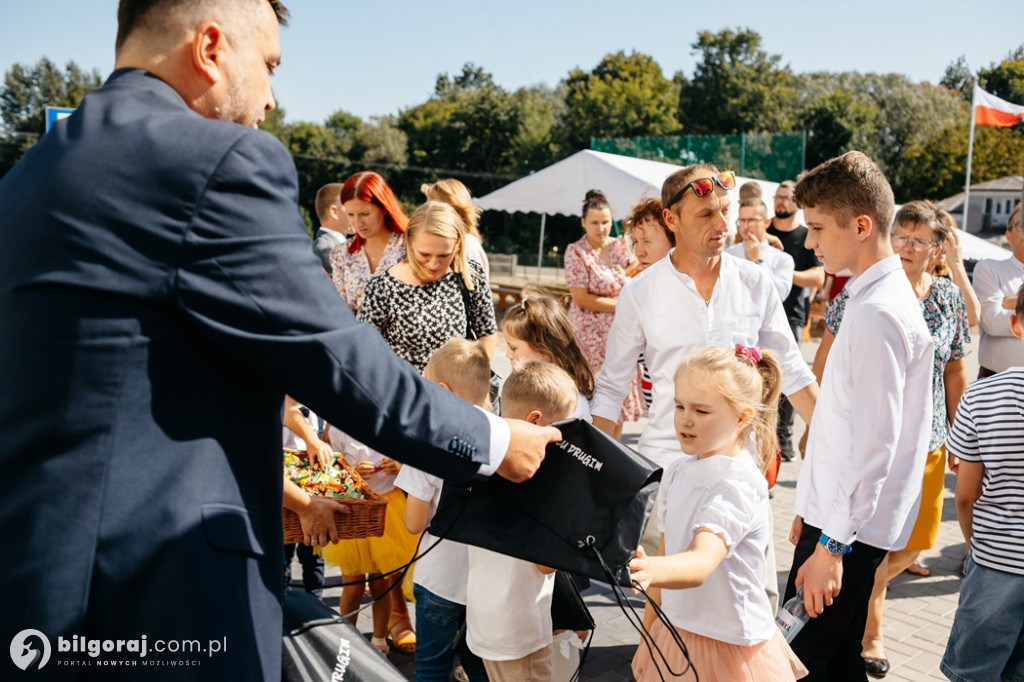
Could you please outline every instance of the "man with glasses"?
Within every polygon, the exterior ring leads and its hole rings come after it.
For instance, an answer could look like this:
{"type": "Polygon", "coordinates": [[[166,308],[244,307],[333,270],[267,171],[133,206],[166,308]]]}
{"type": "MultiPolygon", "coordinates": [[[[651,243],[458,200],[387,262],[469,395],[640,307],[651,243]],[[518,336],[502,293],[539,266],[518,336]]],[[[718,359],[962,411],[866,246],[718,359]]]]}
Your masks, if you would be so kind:
{"type": "Polygon", "coordinates": [[[743,241],[727,248],[725,253],[765,266],[771,274],[773,281],[781,299],[789,294],[793,282],[794,264],[792,256],[785,252],[769,245],[766,231],[770,222],[767,216],[767,207],[760,198],[747,198],[741,200],[739,208],[738,230],[743,241]]]}
{"type": "MultiPolygon", "coordinates": [[[[804,244],[808,231],[807,227],[797,223],[796,214],[799,207],[795,198],[795,182],[786,180],[780,184],[774,196],[774,206],[775,214],[766,233],[781,240],[783,250],[793,258],[794,264],[793,282],[787,296],[784,296],[783,306],[795,340],[799,344],[803,337],[803,330],[808,318],[810,302],[810,290],[821,287],[826,279],[824,269],[812,250],[807,249],[804,244]]],[[[794,411],[784,392],[779,404],[779,416],[777,432],[783,459],[790,462],[794,457],[793,443],[794,411]]]]}
{"type": "Polygon", "coordinates": [[[1019,341],[1012,334],[1010,323],[1016,301],[1016,293],[1024,282],[1024,235],[1021,228],[1021,208],[1019,204],[1008,221],[1005,235],[1014,255],[1010,258],[999,260],[987,259],[980,261],[975,267],[973,275],[973,285],[981,306],[979,356],[979,379],[991,376],[1012,366],[1024,364],[1024,352],[1019,341]]]}

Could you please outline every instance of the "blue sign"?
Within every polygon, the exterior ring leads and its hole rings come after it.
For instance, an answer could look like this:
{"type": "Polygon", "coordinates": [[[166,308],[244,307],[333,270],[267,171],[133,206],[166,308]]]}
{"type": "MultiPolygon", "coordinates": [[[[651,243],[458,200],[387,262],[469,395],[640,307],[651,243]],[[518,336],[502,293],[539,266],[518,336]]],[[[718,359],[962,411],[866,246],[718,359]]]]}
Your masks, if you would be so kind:
{"type": "Polygon", "coordinates": [[[54,107],[48,106],[45,108],[46,118],[46,122],[45,131],[48,132],[57,121],[70,115],[75,111],[75,108],[63,107],[54,107]]]}

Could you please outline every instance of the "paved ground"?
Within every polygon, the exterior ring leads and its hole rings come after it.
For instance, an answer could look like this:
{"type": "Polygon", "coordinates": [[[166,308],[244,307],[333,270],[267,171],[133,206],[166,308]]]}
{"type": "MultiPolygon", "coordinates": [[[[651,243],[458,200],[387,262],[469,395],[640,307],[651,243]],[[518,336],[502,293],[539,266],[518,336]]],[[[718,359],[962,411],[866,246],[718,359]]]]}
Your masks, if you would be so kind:
{"type": "MultiPolygon", "coordinates": [[[[955,478],[948,474],[942,522],[936,546],[933,550],[923,553],[921,562],[932,571],[931,577],[925,578],[903,574],[892,580],[885,612],[885,635],[887,654],[893,668],[886,679],[912,682],[946,679],[938,670],[957,604],[960,582],[958,570],[965,552],[965,546],[957,523],[952,494],[955,478]]],[[[580,679],[603,682],[619,682],[633,679],[628,666],[641,638],[620,610],[609,586],[597,583],[583,593],[597,624],[589,654],[580,679]]],[[[772,502],[776,522],[775,539],[780,587],[784,587],[792,557],[792,548],[787,539],[799,462],[783,464],[772,502]]],[[[340,593],[338,572],[329,570],[324,601],[336,609],[340,593]]],[[[388,657],[411,680],[414,668],[412,657],[393,650],[388,657]]],[[[634,444],[643,424],[629,424],[623,441],[634,444]]],[[[369,637],[372,624],[368,611],[360,616],[359,629],[369,637]]],[[[816,340],[803,344],[804,356],[810,361],[817,347],[816,340]]],[[[504,377],[509,365],[502,356],[495,360],[495,369],[504,377]]],[[[968,359],[969,377],[977,374],[976,353],[972,352],[968,359]]],[[[633,597],[632,602],[641,609],[641,601],[633,597]]]]}

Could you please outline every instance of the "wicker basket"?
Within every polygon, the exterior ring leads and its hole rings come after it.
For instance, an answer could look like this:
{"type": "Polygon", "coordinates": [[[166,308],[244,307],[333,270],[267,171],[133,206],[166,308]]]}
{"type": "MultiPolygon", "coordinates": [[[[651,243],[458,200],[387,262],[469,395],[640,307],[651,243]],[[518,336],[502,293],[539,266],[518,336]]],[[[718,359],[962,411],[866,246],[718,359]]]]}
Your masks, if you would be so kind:
{"type": "MultiPolygon", "coordinates": [[[[352,478],[357,484],[365,499],[337,499],[351,509],[349,514],[335,513],[336,528],[340,539],[349,539],[379,537],[384,533],[386,501],[369,487],[359,474],[351,467],[343,457],[338,457],[338,463],[352,478]]],[[[284,544],[303,543],[303,535],[298,515],[289,509],[282,508],[284,544]]],[[[309,458],[306,451],[284,449],[284,452],[292,454],[304,459],[309,458]]]]}

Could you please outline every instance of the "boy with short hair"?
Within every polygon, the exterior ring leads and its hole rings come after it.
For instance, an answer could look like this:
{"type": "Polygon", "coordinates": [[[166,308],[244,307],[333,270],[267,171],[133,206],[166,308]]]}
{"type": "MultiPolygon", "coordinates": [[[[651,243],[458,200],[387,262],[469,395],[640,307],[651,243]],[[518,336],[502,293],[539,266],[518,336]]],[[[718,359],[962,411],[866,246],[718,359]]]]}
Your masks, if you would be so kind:
{"type": "MultiPolygon", "coordinates": [[[[1016,680],[1024,678],[1024,560],[1018,548],[1024,543],[1024,519],[1019,502],[1024,492],[1024,367],[1016,366],[969,385],[962,396],[946,444],[949,454],[958,458],[956,500],[958,520],[969,549],[957,612],[940,668],[947,677],[958,682],[992,679],[1016,680]]],[[[1009,319],[1014,337],[1024,340],[1024,285],[1017,292],[1014,314],[1009,319]]]]}
{"type": "Polygon", "coordinates": [[[890,232],[894,207],[892,189],[877,165],[860,152],[848,152],[802,175],[795,191],[809,228],[806,241],[830,273],[852,273],[856,278],[846,285],[851,295],[825,369],[809,433],[806,459],[800,470],[794,506],[796,513],[790,539],[796,546],[785,599],[792,597],[803,586],[805,607],[812,618],[791,645],[810,673],[806,680],[867,680],[860,649],[876,567],[889,549],[904,547],[916,517],[932,415],[932,340],[917,299],[890,244],[890,232]]]}
{"type": "MultiPolygon", "coordinates": [[[[409,493],[403,520],[408,532],[421,533],[420,552],[432,550],[418,560],[414,574],[414,594],[416,601],[417,643],[415,653],[415,682],[447,682],[452,671],[455,653],[452,645],[458,630],[465,621],[467,573],[467,546],[461,543],[435,538],[426,530],[436,511],[442,488],[442,479],[409,466],[403,466],[395,481],[396,486],[409,493]]],[[[456,338],[449,341],[430,356],[424,371],[425,378],[444,387],[473,405],[485,408],[489,403],[490,360],[480,343],[461,338],[456,338]]],[[[475,657],[464,656],[461,660],[464,672],[471,682],[487,682],[487,676],[481,661],[475,657]]]]}
{"type": "MultiPolygon", "coordinates": [[[[555,570],[477,547],[469,546],[469,578],[467,588],[467,643],[471,651],[482,658],[491,682],[528,682],[551,679],[553,662],[551,604],[555,570]]],[[[501,396],[502,416],[542,425],[570,417],[576,407],[578,391],[573,379],[563,370],[553,364],[528,360],[506,379],[501,396]]]]}

